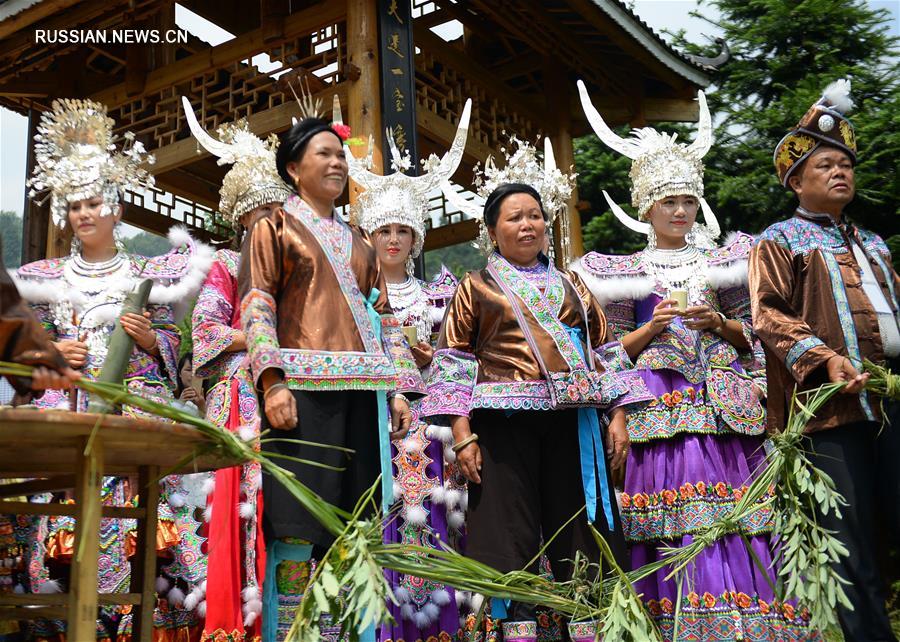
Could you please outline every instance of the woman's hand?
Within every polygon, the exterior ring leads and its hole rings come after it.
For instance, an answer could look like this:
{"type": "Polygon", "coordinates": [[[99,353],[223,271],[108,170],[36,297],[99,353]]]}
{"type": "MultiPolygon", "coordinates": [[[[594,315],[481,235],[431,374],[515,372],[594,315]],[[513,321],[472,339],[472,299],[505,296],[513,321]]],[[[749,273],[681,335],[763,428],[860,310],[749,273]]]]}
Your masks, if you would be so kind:
{"type": "Polygon", "coordinates": [[[607,429],[607,443],[606,452],[610,459],[610,463],[612,470],[617,470],[623,467],[626,461],[630,446],[630,439],[626,428],[625,413],[622,408],[617,408],[612,411],[610,419],[610,423],[607,429]]]}
{"type": "Polygon", "coordinates": [[[861,374],[852,364],[848,358],[840,355],[835,355],[826,362],[826,367],[830,383],[834,383],[847,382],[846,386],[841,392],[845,394],[859,394],[871,376],[867,373],[861,374]]]}
{"type": "Polygon", "coordinates": [[[410,428],[412,419],[408,401],[405,397],[399,395],[391,398],[390,403],[391,424],[392,430],[390,434],[390,439],[393,440],[403,439],[407,434],[410,428]]]}
{"type": "Polygon", "coordinates": [[[657,304],[653,310],[652,317],[647,325],[650,329],[653,336],[655,336],[662,332],[674,319],[679,313],[677,306],[678,302],[674,299],[664,299],[657,304]]]}
{"type": "Polygon", "coordinates": [[[264,395],[264,404],[266,417],[273,428],[280,430],[290,430],[298,427],[297,407],[295,398],[289,388],[282,383],[276,383],[266,388],[264,395]]]}
{"type": "Polygon", "coordinates": [[[182,392],[179,399],[184,402],[192,402],[201,412],[205,412],[205,400],[202,394],[197,391],[193,386],[187,386],[182,392]]]}
{"type": "Polygon", "coordinates": [[[419,342],[418,344],[410,348],[417,367],[420,369],[427,367],[431,362],[433,358],[433,350],[430,344],[425,342],[419,342]]]}
{"type": "MultiPolygon", "coordinates": [[[[460,470],[466,479],[472,483],[481,484],[480,472],[482,467],[482,456],[477,441],[472,441],[463,448],[456,452],[457,462],[460,470]]],[[[468,417],[458,416],[453,418],[452,423],[452,428],[454,443],[459,443],[472,435],[468,417]]]]}
{"type": "Polygon", "coordinates": [[[145,311],[141,314],[129,313],[123,314],[120,318],[120,323],[127,334],[135,341],[136,345],[146,352],[152,354],[158,354],[157,337],[151,326],[150,313],[145,311]]]}
{"type": "Polygon", "coordinates": [[[704,305],[702,306],[692,306],[687,308],[683,314],[685,327],[694,330],[720,330],[725,324],[721,316],[714,309],[709,306],[704,305]]]}
{"type": "Polygon", "coordinates": [[[86,343],[75,340],[67,339],[58,342],[54,342],[54,345],[63,356],[72,368],[81,368],[86,364],[88,353],[88,347],[86,343]]]}

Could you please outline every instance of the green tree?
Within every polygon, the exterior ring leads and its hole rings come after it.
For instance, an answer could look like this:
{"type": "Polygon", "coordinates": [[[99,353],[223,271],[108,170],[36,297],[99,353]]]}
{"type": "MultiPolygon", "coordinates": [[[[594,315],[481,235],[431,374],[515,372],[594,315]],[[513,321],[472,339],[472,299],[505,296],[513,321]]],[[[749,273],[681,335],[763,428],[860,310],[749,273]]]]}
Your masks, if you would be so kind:
{"type": "MultiPolygon", "coordinates": [[[[724,228],[758,232],[793,211],[797,199],[777,182],[772,157],[776,144],[818,98],[829,83],[843,77],[851,79],[855,110],[849,115],[856,128],[859,151],[856,170],[857,196],[846,212],[860,224],[885,235],[894,233],[900,206],[900,177],[896,160],[900,155],[900,52],[897,38],[890,35],[890,13],[883,9],[873,9],[865,0],[710,0],[707,4],[720,14],[714,21],[733,52],[730,60],[717,71],[709,98],[717,127],[714,146],[706,159],[706,196],[720,216],[724,228]]],[[[711,53],[691,44],[678,33],[675,45],[693,53],[711,53]]],[[[704,16],[703,4],[696,15],[704,16]]]]}
{"type": "Polygon", "coordinates": [[[10,211],[0,211],[0,242],[2,242],[2,251],[4,267],[9,268],[16,268],[20,266],[21,260],[21,255],[23,224],[22,219],[17,213],[10,211]]]}
{"type": "Polygon", "coordinates": [[[127,250],[131,253],[149,257],[161,255],[169,251],[171,246],[167,239],[161,236],[146,231],[142,231],[133,237],[124,239],[124,244],[127,250]]]}
{"type": "Polygon", "coordinates": [[[458,278],[462,278],[466,272],[483,268],[486,263],[485,257],[470,242],[466,242],[431,251],[425,253],[425,269],[426,279],[433,279],[440,271],[443,264],[458,278]]]}

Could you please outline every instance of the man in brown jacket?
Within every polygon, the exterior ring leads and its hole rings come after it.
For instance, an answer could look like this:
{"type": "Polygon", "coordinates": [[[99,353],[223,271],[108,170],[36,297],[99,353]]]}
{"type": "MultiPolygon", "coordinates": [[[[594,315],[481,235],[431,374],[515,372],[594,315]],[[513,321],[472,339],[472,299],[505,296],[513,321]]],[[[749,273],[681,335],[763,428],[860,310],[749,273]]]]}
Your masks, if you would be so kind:
{"type": "Polygon", "coordinates": [[[843,114],[851,105],[848,81],[833,83],[776,148],[775,165],[782,184],[796,193],[800,203],[793,217],[772,225],[761,234],[751,254],[749,272],[754,328],[763,343],[767,359],[769,428],[780,431],[786,421],[793,391],[812,389],[828,381],[848,383],[842,394],[832,400],[808,424],[807,445],[812,463],[830,476],[848,503],[838,518],[833,511],[819,518],[825,528],[836,531],[850,552],[837,569],[851,584],[845,588],[854,610],[841,609],[839,614],[845,638],[857,642],[895,641],[885,607],[884,578],[880,577],[877,551],[880,533],[896,548],[900,542],[900,404],[885,401],[883,417],[879,400],[863,389],[869,375],[860,373],[863,359],[885,364],[900,373],[900,334],[897,296],[900,292],[900,280],[893,269],[889,251],[880,236],[852,225],[843,215],[843,209],[854,197],[854,165],[857,157],[853,127],[843,114]]]}

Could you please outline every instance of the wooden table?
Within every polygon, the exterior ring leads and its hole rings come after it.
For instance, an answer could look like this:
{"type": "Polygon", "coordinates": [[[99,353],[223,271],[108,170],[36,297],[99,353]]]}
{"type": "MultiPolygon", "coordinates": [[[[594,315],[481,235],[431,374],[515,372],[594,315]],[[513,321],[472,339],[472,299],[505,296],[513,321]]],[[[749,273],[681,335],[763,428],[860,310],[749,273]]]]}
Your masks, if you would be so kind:
{"type": "Polygon", "coordinates": [[[31,619],[43,617],[68,620],[67,639],[75,641],[94,640],[98,605],[133,605],[133,639],[137,642],[151,642],[155,596],[156,536],[159,486],[156,480],[163,474],[201,472],[242,463],[209,455],[200,456],[186,466],[182,464],[186,457],[200,452],[211,443],[191,426],[109,415],[28,409],[0,409],[0,479],[33,478],[29,481],[0,485],[0,499],[44,492],[74,489],[75,504],[44,504],[19,501],[0,501],[0,512],[7,514],[71,515],[75,517],[75,550],[83,553],[72,557],[69,594],[0,595],[0,619],[31,619]],[[131,593],[97,595],[100,516],[138,519],[137,553],[132,561],[131,593]],[[113,507],[100,505],[100,491],[103,475],[138,476],[139,502],[138,507],[113,507]]]}

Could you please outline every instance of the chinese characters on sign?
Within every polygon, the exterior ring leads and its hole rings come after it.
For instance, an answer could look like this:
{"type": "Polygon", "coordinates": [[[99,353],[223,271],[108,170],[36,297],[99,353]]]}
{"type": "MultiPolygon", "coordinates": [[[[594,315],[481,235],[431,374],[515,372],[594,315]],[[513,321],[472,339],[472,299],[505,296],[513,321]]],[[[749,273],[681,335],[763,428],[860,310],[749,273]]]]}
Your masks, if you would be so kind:
{"type": "MultiPolygon", "coordinates": [[[[416,146],[415,85],[415,68],[411,8],[411,0],[379,0],[379,13],[382,121],[386,131],[389,127],[399,148],[409,150],[412,163],[409,173],[418,173],[418,158],[416,146]]],[[[385,139],[383,149],[389,148],[385,139]]]]}

